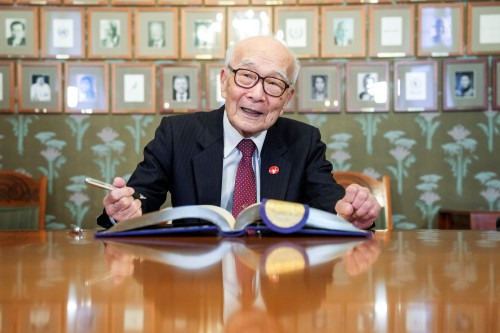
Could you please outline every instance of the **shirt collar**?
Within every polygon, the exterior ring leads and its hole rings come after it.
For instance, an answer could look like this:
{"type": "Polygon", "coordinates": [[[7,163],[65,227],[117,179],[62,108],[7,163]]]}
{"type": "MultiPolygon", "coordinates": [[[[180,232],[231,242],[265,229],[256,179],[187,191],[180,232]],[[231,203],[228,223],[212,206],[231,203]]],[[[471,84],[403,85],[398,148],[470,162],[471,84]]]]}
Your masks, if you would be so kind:
{"type": "MultiPolygon", "coordinates": [[[[229,121],[226,110],[224,110],[223,122],[224,138],[224,158],[227,158],[230,153],[234,150],[240,141],[244,138],[232,125],[229,121]]],[[[262,148],[267,133],[267,129],[254,135],[250,137],[256,145],[258,157],[260,159],[262,148]]]]}

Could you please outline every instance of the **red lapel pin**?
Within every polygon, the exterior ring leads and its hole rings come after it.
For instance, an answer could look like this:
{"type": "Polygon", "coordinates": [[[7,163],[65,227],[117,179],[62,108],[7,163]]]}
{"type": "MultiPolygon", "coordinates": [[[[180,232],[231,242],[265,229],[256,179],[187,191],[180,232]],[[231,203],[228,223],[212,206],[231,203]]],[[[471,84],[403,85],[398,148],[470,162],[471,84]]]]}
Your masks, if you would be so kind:
{"type": "Polygon", "coordinates": [[[274,175],[278,173],[279,172],[279,168],[276,166],[271,166],[269,169],[269,173],[272,175],[274,175]]]}

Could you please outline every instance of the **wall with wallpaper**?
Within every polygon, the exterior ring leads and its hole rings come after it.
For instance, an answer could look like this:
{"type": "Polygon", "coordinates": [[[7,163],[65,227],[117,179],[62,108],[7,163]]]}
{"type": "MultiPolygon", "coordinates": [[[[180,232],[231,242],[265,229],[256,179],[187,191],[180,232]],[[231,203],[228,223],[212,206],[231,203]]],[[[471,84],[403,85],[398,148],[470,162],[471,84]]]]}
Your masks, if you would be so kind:
{"type": "MultiPolygon", "coordinates": [[[[317,63],[338,65],[338,109],[314,108],[306,112],[298,106],[303,105],[304,95],[297,99],[285,115],[311,124],[319,128],[328,147],[327,156],[332,162],[335,170],[357,170],[378,177],[384,174],[390,175],[395,228],[432,228],[437,226],[435,216],[440,208],[487,210],[500,210],[500,170],[498,157],[500,150],[500,118],[496,100],[498,78],[493,74],[496,56],[500,49],[483,51],[479,45],[475,54],[467,44],[467,29],[463,29],[462,44],[457,54],[419,54],[418,5],[411,4],[414,8],[415,44],[400,58],[379,58],[369,54],[369,37],[365,41],[361,55],[339,57],[323,52],[320,46],[326,44],[326,34],[317,34],[312,55],[301,55],[301,61],[305,66],[317,63]],[[437,66],[435,85],[437,111],[394,112],[394,65],[405,60],[432,60],[437,66]],[[443,110],[443,68],[448,60],[471,60],[477,58],[485,60],[484,87],[486,98],[483,104],[463,110],[443,110]],[[347,83],[349,63],[381,61],[387,66],[388,94],[387,109],[373,111],[366,107],[353,113],[346,105],[355,88],[347,83]]],[[[44,173],[48,178],[48,201],[46,225],[50,229],[62,229],[73,223],[85,227],[95,227],[95,216],[101,212],[102,190],[88,187],[83,184],[83,179],[88,176],[110,181],[116,176],[128,177],[142,157],[142,148],[152,137],[161,117],[170,115],[157,111],[162,101],[161,91],[151,102],[155,106],[152,112],[127,112],[123,114],[111,113],[111,97],[114,92],[108,87],[107,109],[101,114],[84,114],[60,107],[49,114],[37,113],[32,110],[19,111],[19,99],[26,98],[20,95],[19,79],[16,75],[12,85],[12,94],[16,93],[12,107],[3,108],[0,118],[0,169],[18,170],[37,177],[44,173]]],[[[202,110],[210,110],[209,96],[210,82],[205,70],[218,55],[207,60],[189,59],[190,48],[182,45],[185,21],[180,20],[178,32],[179,44],[173,59],[147,59],[156,66],[194,63],[202,66],[199,75],[199,103],[202,110]]],[[[295,3],[267,6],[273,10],[271,17],[277,22],[277,11],[291,7],[300,11],[310,6],[317,8],[313,28],[320,32],[325,31],[320,14],[326,5],[295,3]]],[[[29,62],[84,63],[90,60],[88,52],[84,52],[82,58],[52,59],[43,54],[37,55],[29,62]]],[[[134,51],[131,57],[106,56],[101,61],[107,64],[137,62],[134,51]]],[[[0,62],[13,64],[17,74],[19,65],[26,61],[19,56],[3,55],[0,62]]],[[[180,11],[191,7],[184,4],[168,5],[150,2],[145,8],[176,8],[180,11]]],[[[357,8],[342,2],[335,7],[342,10],[357,8]]],[[[371,7],[385,8],[383,4],[361,6],[369,13],[371,7]]],[[[4,13],[19,5],[9,4],[0,9],[4,13]]],[[[227,14],[232,5],[216,6],[227,14]]],[[[468,3],[464,3],[463,18],[467,25],[466,16],[468,3]]],[[[162,88],[161,77],[156,77],[155,85],[162,88]]],[[[88,31],[83,37],[87,46],[90,42],[88,31]]],[[[369,14],[366,19],[366,31],[370,31],[369,14]]],[[[63,73],[61,79],[61,88],[67,84],[63,73]]],[[[60,99],[65,100],[64,88],[60,99]]],[[[56,4],[61,7],[76,6],[56,4]]],[[[435,2],[440,6],[447,3],[435,2]]]]}

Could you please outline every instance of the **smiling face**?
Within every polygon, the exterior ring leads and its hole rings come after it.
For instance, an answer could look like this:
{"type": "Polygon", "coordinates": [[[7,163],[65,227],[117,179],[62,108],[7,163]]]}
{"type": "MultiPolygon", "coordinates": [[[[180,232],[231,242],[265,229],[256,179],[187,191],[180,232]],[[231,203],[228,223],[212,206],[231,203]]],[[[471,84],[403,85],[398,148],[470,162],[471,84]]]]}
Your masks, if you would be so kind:
{"type": "MultiPolygon", "coordinates": [[[[229,121],[236,130],[244,137],[249,137],[259,132],[266,130],[272,126],[283,112],[283,108],[293,95],[295,90],[292,85],[281,97],[273,97],[265,93],[263,89],[262,80],[258,81],[254,87],[248,89],[240,87],[234,82],[234,74],[226,67],[221,70],[221,94],[226,100],[225,106],[229,121]]],[[[253,37],[242,41],[235,47],[232,59],[229,59],[229,65],[235,69],[246,69],[254,71],[262,77],[272,77],[281,79],[288,83],[292,81],[294,66],[294,57],[286,47],[275,39],[267,37],[253,37]]]]}

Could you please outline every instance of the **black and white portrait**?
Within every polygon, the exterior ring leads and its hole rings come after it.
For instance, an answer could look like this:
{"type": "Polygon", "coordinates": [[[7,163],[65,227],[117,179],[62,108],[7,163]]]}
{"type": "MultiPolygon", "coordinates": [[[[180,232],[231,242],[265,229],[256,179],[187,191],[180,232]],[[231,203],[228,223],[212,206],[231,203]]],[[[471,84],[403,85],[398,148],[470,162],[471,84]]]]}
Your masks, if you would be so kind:
{"type": "Polygon", "coordinates": [[[190,100],[190,91],[189,76],[185,75],[174,75],[172,79],[172,88],[173,100],[179,102],[186,102],[190,100]]]}
{"type": "Polygon", "coordinates": [[[6,35],[7,45],[15,47],[18,46],[26,46],[26,19],[22,18],[14,18],[12,19],[6,19],[5,23],[6,25],[5,32],[6,30],[6,35]]]}
{"type": "Polygon", "coordinates": [[[339,46],[347,46],[353,44],[354,26],[354,20],[351,18],[340,18],[333,20],[333,27],[334,45],[339,46]]]}
{"type": "Polygon", "coordinates": [[[51,100],[51,95],[50,80],[49,75],[43,74],[35,74],[31,76],[30,99],[33,102],[47,102],[51,100]]]}
{"type": "Polygon", "coordinates": [[[120,20],[100,20],[100,34],[101,46],[107,48],[114,48],[119,46],[120,42],[120,20]]]}
{"type": "Polygon", "coordinates": [[[148,47],[155,48],[161,48],[166,46],[165,33],[165,22],[161,21],[151,21],[149,22],[148,23],[148,47]]]}
{"type": "Polygon", "coordinates": [[[96,102],[96,79],[94,75],[85,74],[77,75],[78,93],[78,103],[92,102],[96,102]]]}
{"type": "Polygon", "coordinates": [[[363,101],[374,101],[375,97],[375,88],[378,77],[377,73],[359,73],[357,77],[358,96],[358,100],[363,101]]]}
{"type": "Polygon", "coordinates": [[[323,101],[327,99],[328,97],[328,90],[327,75],[312,75],[311,78],[311,99],[317,101],[323,101]]]}
{"type": "Polygon", "coordinates": [[[455,96],[461,98],[472,98],[475,96],[474,83],[474,71],[465,71],[461,72],[455,72],[455,96]]]}
{"type": "Polygon", "coordinates": [[[196,48],[207,49],[211,49],[215,47],[216,33],[214,28],[213,30],[213,24],[212,20],[196,20],[194,23],[195,38],[194,39],[194,45],[196,48]]]}

